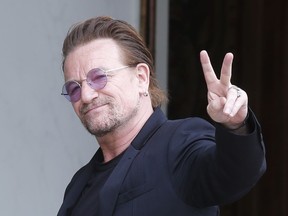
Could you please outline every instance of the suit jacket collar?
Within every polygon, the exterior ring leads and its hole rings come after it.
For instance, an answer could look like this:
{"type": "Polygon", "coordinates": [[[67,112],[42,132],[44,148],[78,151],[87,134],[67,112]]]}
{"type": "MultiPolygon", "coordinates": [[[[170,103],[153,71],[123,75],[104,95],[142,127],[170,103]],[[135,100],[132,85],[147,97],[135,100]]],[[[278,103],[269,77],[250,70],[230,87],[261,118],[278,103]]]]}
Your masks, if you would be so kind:
{"type": "Polygon", "coordinates": [[[167,121],[167,119],[159,107],[155,109],[155,110],[153,113],[144,125],[143,127],[138,134],[134,139],[131,144],[132,145],[137,149],[140,150],[154,134],[159,128],[163,123],[167,121]]]}

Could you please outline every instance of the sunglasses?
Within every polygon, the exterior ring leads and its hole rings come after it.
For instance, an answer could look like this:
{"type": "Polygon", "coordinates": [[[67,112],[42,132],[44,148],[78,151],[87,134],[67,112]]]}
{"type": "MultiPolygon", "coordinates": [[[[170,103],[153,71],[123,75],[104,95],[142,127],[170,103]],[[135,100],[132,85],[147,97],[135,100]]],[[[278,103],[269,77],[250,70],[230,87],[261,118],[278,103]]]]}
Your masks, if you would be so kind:
{"type": "MultiPolygon", "coordinates": [[[[87,73],[86,79],[85,79],[87,83],[92,89],[97,90],[103,89],[106,85],[107,83],[107,73],[110,72],[127,68],[130,66],[124,66],[122,67],[106,70],[99,68],[95,68],[91,70],[87,73]]],[[[79,101],[81,97],[81,84],[78,82],[73,80],[65,83],[62,88],[62,91],[61,95],[62,95],[69,101],[73,103],[79,101]]]]}

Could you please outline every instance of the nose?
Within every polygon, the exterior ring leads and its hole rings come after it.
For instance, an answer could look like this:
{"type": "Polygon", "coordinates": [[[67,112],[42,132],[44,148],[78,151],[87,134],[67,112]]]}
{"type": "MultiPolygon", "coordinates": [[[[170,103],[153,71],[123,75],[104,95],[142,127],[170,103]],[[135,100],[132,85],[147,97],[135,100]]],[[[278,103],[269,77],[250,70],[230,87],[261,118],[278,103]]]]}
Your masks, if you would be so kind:
{"type": "Polygon", "coordinates": [[[81,99],[83,103],[88,103],[92,101],[93,99],[98,97],[98,91],[95,90],[88,85],[87,81],[83,81],[81,88],[81,99]]]}

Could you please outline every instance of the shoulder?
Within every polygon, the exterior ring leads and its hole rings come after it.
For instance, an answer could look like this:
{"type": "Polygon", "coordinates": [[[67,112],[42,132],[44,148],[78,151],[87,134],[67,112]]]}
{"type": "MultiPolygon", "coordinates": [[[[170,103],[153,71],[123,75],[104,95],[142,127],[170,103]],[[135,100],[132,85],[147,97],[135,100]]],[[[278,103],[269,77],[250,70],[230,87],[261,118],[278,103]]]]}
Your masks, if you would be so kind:
{"type": "Polygon", "coordinates": [[[188,118],[175,120],[169,120],[164,123],[161,128],[159,132],[159,136],[158,140],[161,140],[162,145],[165,145],[168,149],[168,154],[173,160],[177,157],[185,152],[195,152],[196,149],[198,153],[200,149],[204,149],[209,146],[211,147],[215,146],[215,127],[211,123],[206,120],[202,118],[196,117],[192,117],[188,118]]]}
{"type": "Polygon", "coordinates": [[[79,182],[82,182],[83,180],[87,180],[93,171],[93,165],[97,159],[101,151],[100,148],[99,148],[90,161],[85,165],[78,170],[73,176],[70,182],[66,188],[64,196],[64,198],[71,189],[72,188],[76,186],[77,187],[79,186],[79,182]]]}
{"type": "Polygon", "coordinates": [[[164,125],[164,129],[169,130],[176,135],[176,134],[180,134],[182,136],[187,137],[185,136],[198,135],[213,135],[214,137],[215,132],[215,128],[211,123],[206,120],[202,118],[196,117],[192,117],[188,118],[173,120],[168,120],[164,125]]]}
{"type": "Polygon", "coordinates": [[[76,183],[77,182],[80,180],[83,175],[83,174],[87,168],[88,164],[84,166],[79,169],[73,176],[71,180],[66,188],[64,195],[64,199],[65,198],[67,194],[70,190],[76,183]]]}

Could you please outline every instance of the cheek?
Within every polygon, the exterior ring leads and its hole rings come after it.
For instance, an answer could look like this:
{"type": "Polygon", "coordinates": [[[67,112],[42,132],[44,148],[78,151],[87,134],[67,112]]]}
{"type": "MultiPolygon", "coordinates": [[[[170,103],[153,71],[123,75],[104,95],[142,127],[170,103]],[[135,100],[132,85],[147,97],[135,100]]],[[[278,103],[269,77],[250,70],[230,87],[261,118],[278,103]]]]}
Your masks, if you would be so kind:
{"type": "Polygon", "coordinates": [[[127,84],[125,85],[126,89],[124,90],[126,90],[126,94],[130,97],[131,100],[138,100],[140,95],[140,92],[141,90],[139,86],[138,81],[135,77],[134,79],[131,79],[129,85],[127,84]]]}
{"type": "Polygon", "coordinates": [[[105,93],[114,99],[118,104],[118,106],[122,106],[126,108],[135,107],[139,102],[140,95],[139,90],[140,92],[139,87],[137,81],[134,76],[129,78],[123,79],[116,81],[112,84],[111,85],[107,85],[107,88],[105,87],[107,91],[105,93]]]}
{"type": "Polygon", "coordinates": [[[123,100],[124,106],[126,106],[128,108],[135,108],[135,106],[137,106],[139,102],[140,98],[139,92],[135,88],[133,89],[128,89],[128,90],[125,95],[126,96],[122,97],[122,102],[123,100]]]}

